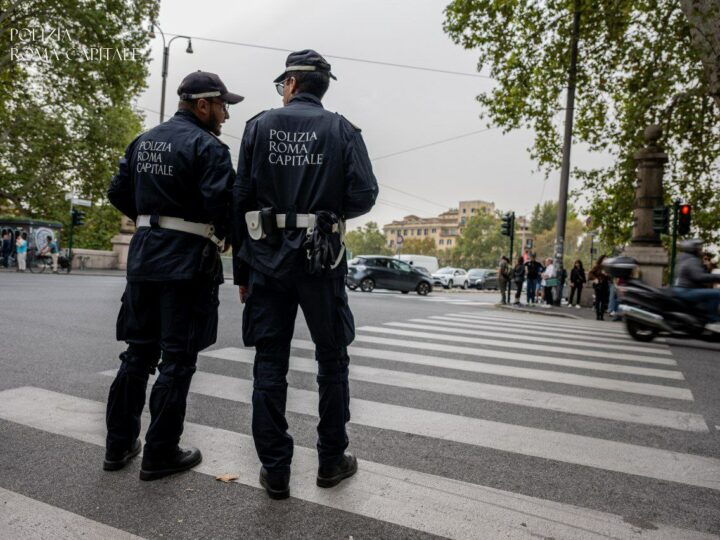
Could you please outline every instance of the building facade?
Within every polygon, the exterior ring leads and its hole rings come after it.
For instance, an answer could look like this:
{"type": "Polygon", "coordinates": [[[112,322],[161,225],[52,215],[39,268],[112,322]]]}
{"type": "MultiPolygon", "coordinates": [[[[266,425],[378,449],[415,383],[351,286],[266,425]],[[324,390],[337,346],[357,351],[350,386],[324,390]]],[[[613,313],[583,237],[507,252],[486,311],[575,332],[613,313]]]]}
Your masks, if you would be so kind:
{"type": "Polygon", "coordinates": [[[398,235],[402,236],[404,240],[429,238],[433,240],[438,250],[452,249],[456,245],[462,229],[471,218],[481,212],[495,212],[495,203],[478,200],[473,201],[461,201],[457,208],[453,208],[434,217],[424,218],[413,215],[406,216],[402,219],[383,226],[383,230],[387,246],[392,249],[396,249],[398,235]]]}

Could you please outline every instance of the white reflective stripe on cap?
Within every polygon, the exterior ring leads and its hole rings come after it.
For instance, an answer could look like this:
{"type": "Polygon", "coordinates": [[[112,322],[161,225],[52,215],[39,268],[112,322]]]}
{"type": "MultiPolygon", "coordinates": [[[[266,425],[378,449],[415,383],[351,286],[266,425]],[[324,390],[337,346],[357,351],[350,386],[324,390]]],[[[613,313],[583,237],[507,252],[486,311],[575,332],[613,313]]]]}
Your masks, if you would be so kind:
{"type": "Polygon", "coordinates": [[[209,97],[217,97],[221,95],[221,91],[211,91],[213,92],[208,92],[196,94],[184,94],[182,95],[187,96],[186,99],[197,99],[209,97]]]}
{"type": "Polygon", "coordinates": [[[314,66],[306,66],[301,65],[297,66],[288,66],[285,71],[287,74],[287,72],[296,71],[316,71],[318,67],[314,66]]]}

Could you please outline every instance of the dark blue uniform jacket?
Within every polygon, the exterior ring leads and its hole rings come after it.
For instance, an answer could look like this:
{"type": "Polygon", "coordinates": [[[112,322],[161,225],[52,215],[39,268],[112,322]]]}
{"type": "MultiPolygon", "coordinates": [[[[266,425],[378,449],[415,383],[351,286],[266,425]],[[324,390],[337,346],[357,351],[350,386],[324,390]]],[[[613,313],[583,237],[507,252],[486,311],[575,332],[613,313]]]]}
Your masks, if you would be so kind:
{"type": "MultiPolygon", "coordinates": [[[[284,279],[302,267],[306,251],[302,248],[306,233],[305,229],[282,229],[280,246],[273,246],[264,240],[254,241],[248,237],[244,213],[272,206],[280,214],[292,211],[300,214],[330,211],[345,219],[361,216],[373,208],[378,192],[378,186],[360,130],[340,115],[325,110],[318,98],[308,93],[299,93],[285,107],[264,112],[249,121],[244,133],[240,151],[237,176],[233,189],[233,260],[235,285],[246,285],[249,266],[274,278],[284,279]]],[[[336,276],[344,274],[348,269],[344,261],[335,271],[336,276]]]]}
{"type": "MultiPolygon", "coordinates": [[[[234,173],[228,147],[209,131],[188,111],[178,111],[172,118],[136,138],[128,147],[108,190],[109,201],[124,214],[134,220],[140,215],[172,216],[199,223],[212,223],[216,229],[216,236],[223,239],[230,230],[230,206],[234,173]]],[[[203,250],[212,242],[197,235],[153,227],[139,227],[133,237],[129,248],[127,272],[129,281],[154,281],[192,279],[202,274],[203,250]]],[[[212,250],[205,250],[206,255],[216,256],[212,250]]]]}

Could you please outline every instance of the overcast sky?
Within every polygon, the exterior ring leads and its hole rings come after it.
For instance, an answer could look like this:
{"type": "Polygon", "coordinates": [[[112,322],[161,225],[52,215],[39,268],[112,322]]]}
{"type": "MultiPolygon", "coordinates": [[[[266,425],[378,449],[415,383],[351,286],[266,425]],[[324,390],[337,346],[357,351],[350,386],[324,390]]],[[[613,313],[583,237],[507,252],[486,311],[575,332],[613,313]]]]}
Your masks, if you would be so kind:
{"type": "MultiPolygon", "coordinates": [[[[325,56],[338,80],[332,82],[323,103],[328,110],[337,111],[361,128],[372,159],[486,128],[475,96],[494,84],[489,79],[386,66],[335,58],[339,56],[476,74],[477,53],[457,47],[442,31],[444,0],[270,0],[256,2],[229,0],[164,0],[158,21],[169,41],[171,33],[292,50],[313,48],[325,56]]],[[[481,199],[495,202],[500,209],[528,213],[536,203],[557,198],[559,173],[553,174],[546,184],[526,152],[532,140],[531,132],[519,131],[504,135],[497,129],[372,162],[380,187],[379,201],[371,213],[349,223],[352,227],[376,220],[381,226],[410,213],[431,217],[463,200],[481,199]],[[409,196],[392,188],[420,197],[409,196]]],[[[245,96],[245,101],[232,107],[223,135],[236,162],[245,122],[262,110],[283,106],[271,81],[283,71],[287,52],[193,39],[194,54],[185,54],[186,40],[176,38],[171,47],[165,111],[166,119],[176,110],[178,84],[187,73],[199,69],[218,73],[230,90],[245,96]]],[[[159,33],[153,42],[148,89],[138,99],[137,106],[158,112],[160,105],[162,42],[159,33]]],[[[577,164],[597,164],[598,158],[574,149],[573,161],[577,164]]],[[[145,111],[148,127],[156,124],[159,118],[156,112],[145,111]]]]}

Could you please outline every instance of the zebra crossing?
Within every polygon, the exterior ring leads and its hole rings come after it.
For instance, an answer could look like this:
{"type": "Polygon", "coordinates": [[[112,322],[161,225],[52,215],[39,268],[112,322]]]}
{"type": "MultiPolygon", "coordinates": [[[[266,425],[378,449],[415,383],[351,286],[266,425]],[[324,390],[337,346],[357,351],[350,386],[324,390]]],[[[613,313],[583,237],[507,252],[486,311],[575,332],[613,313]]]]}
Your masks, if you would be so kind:
{"type": "MultiPolygon", "coordinates": [[[[489,485],[471,479],[483,475],[484,462],[467,457],[468,478],[384,461],[379,450],[368,460],[359,451],[360,473],[331,491],[315,487],[316,450],[296,445],[291,486],[293,499],[402,527],[408,537],[422,533],[456,539],[535,538],[624,538],[677,539],[718,538],[720,510],[689,517],[659,514],[645,521],[628,518],[612,496],[627,482],[651,490],[659,487],[716,499],[720,490],[720,459],[683,442],[715,438],[714,428],[695,407],[693,394],[671,350],[663,343],[639,346],[617,328],[583,321],[563,321],[560,335],[555,321],[486,311],[462,311],[358,326],[355,342],[347,349],[351,358],[351,446],[382,447],[384,442],[408,435],[418,441],[417,452],[430,448],[466,449],[469,455],[493,456],[497,465],[512,468],[514,462],[545,479],[537,468],[545,466],[589,480],[588,492],[608,481],[602,504],[584,505],[556,496],[537,496],[542,490],[496,482],[489,485]]],[[[0,419],[96,446],[104,445],[104,402],[36,387],[27,386],[0,391],[0,419]]],[[[0,488],[0,537],[23,538],[60,522],[60,538],[76,537],[81,530],[90,538],[138,538],[121,530],[0,488]]],[[[257,479],[258,463],[248,426],[241,431],[187,421],[183,441],[202,448],[205,458],[195,473],[214,476],[230,472],[238,477],[235,482],[255,489],[263,497],[257,479]]],[[[224,346],[204,351],[190,391],[205,403],[229,403],[242,408],[251,404],[253,351],[242,347],[224,346]]],[[[318,407],[317,392],[306,383],[317,372],[311,341],[297,336],[292,343],[287,413],[314,418],[318,407]]],[[[116,371],[99,371],[99,379],[107,383],[116,371]]],[[[457,458],[450,453],[436,457],[450,461],[457,458]]],[[[643,498],[667,495],[648,492],[643,498]]]]}

